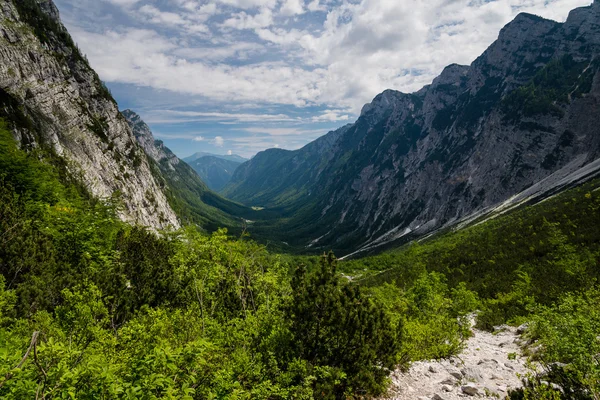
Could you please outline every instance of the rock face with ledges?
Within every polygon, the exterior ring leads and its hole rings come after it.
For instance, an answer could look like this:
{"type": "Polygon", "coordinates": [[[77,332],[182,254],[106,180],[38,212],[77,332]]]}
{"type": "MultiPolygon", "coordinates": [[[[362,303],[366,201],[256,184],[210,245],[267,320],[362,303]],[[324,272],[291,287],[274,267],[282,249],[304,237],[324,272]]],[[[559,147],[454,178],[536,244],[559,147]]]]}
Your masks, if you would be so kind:
{"type": "Polygon", "coordinates": [[[112,97],[77,48],[60,21],[58,11],[51,0],[0,0],[0,116],[9,122],[15,136],[23,148],[44,147],[62,160],[69,175],[82,183],[93,196],[104,199],[118,194],[124,206],[119,212],[122,219],[158,229],[179,226],[179,222],[151,171],[144,152],[137,144],[131,130],[112,97]]]}
{"type": "Polygon", "coordinates": [[[452,225],[464,217],[498,204],[554,173],[575,160],[583,167],[600,156],[600,3],[574,10],[564,24],[523,13],[501,30],[497,41],[469,66],[451,65],[430,85],[410,95],[388,89],[364,107],[357,122],[293,152],[269,150],[259,154],[238,169],[224,192],[234,200],[286,210],[293,244],[322,249],[334,249],[342,254],[354,248],[395,240],[407,234],[422,235],[441,227],[452,225]]]}
{"type": "Polygon", "coordinates": [[[123,115],[131,128],[137,143],[141,146],[145,153],[149,156],[156,162],[165,166],[172,171],[175,171],[176,167],[181,161],[172,151],[165,146],[163,142],[155,139],[152,132],[146,123],[142,120],[140,116],[131,110],[127,109],[122,112],[123,115]]]}

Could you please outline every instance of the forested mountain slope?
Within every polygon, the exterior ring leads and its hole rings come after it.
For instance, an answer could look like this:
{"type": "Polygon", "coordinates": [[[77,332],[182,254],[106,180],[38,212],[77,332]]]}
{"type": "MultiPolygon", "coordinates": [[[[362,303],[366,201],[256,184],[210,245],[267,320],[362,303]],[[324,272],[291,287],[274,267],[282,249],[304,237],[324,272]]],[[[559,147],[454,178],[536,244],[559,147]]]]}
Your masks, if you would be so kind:
{"type": "Polygon", "coordinates": [[[600,3],[573,10],[564,24],[521,13],[500,32],[498,39],[471,66],[451,65],[430,85],[415,93],[406,94],[391,90],[385,91],[364,107],[357,122],[333,132],[297,151],[267,150],[240,167],[223,193],[233,199],[254,206],[279,208],[289,217],[279,231],[291,233],[287,240],[294,245],[320,249],[333,248],[345,252],[378,241],[394,240],[410,232],[420,235],[457,222],[464,217],[500,203],[552,174],[566,175],[598,158],[600,149],[600,3]]]}

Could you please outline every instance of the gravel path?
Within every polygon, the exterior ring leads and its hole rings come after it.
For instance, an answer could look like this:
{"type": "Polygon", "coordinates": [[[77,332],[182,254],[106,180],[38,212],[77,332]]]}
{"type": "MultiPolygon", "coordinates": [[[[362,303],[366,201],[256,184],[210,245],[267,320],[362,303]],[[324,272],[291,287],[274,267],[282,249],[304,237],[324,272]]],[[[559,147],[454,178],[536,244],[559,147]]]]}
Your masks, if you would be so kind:
{"type": "Polygon", "coordinates": [[[509,389],[521,387],[522,384],[518,374],[523,375],[528,371],[525,366],[526,358],[521,355],[521,350],[517,343],[519,339],[518,328],[503,326],[493,334],[488,332],[473,329],[474,336],[470,338],[464,351],[458,356],[439,361],[423,361],[413,363],[408,372],[395,371],[392,375],[392,384],[388,395],[381,399],[406,400],[450,400],[474,397],[481,399],[504,399],[507,395],[509,389]]]}

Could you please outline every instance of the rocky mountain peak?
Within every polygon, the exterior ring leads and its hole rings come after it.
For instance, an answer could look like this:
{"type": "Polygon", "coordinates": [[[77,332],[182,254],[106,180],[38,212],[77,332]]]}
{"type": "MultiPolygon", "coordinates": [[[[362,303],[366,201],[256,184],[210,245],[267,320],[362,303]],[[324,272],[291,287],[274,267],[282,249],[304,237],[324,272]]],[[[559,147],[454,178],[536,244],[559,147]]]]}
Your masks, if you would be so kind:
{"type": "Polygon", "coordinates": [[[445,85],[453,85],[458,86],[463,78],[466,77],[469,71],[469,66],[462,65],[456,64],[452,64],[447,66],[437,78],[435,78],[431,86],[434,87],[445,85]]]}
{"type": "Polygon", "coordinates": [[[151,141],[154,142],[154,138],[152,133],[150,129],[137,113],[129,109],[127,109],[121,112],[131,126],[136,126],[137,128],[133,132],[137,139],[138,135],[139,136],[151,141]]]}
{"type": "Polygon", "coordinates": [[[121,112],[131,128],[138,143],[142,148],[152,159],[158,163],[165,163],[170,170],[174,171],[176,165],[180,163],[180,159],[166,147],[162,141],[155,139],[151,130],[138,114],[131,110],[128,109],[121,112]]]}
{"type": "Polygon", "coordinates": [[[36,0],[41,10],[52,19],[56,22],[60,23],[61,22],[60,18],[60,14],[58,9],[52,0],[36,0]]]}
{"type": "Polygon", "coordinates": [[[380,119],[383,115],[396,109],[401,102],[410,96],[406,94],[395,90],[386,90],[374,98],[372,102],[367,104],[362,108],[360,117],[373,121],[380,119]]]}
{"type": "Polygon", "coordinates": [[[469,73],[469,90],[474,94],[485,85],[488,78],[504,81],[506,90],[510,90],[524,83],[531,78],[536,69],[553,57],[557,50],[554,36],[563,24],[526,13],[521,13],[501,30],[497,39],[472,65],[474,66],[469,73]]]}
{"type": "Polygon", "coordinates": [[[389,107],[393,100],[392,99],[395,93],[400,93],[392,90],[386,90],[380,94],[375,97],[372,102],[364,105],[361,111],[361,116],[366,114],[374,110],[381,109],[385,109],[389,107]]]}
{"type": "Polygon", "coordinates": [[[577,8],[571,11],[565,23],[565,30],[570,34],[575,34],[580,36],[584,34],[588,35],[593,34],[596,36],[591,39],[596,43],[598,38],[598,33],[600,30],[600,1],[596,0],[590,6],[577,8]]]}

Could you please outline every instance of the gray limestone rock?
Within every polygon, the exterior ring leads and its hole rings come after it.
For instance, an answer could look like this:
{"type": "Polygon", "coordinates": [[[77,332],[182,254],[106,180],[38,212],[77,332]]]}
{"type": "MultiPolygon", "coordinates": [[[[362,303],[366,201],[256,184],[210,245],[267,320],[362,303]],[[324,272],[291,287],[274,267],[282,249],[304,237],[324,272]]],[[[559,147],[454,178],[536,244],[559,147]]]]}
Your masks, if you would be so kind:
{"type": "Polygon", "coordinates": [[[476,386],[472,385],[465,385],[461,387],[461,391],[466,394],[470,396],[475,396],[479,394],[480,392],[478,388],[476,386]]]}
{"type": "MultiPolygon", "coordinates": [[[[529,14],[520,14],[502,30],[497,40],[470,66],[450,65],[429,85],[411,95],[387,89],[364,107],[356,123],[335,131],[297,151],[270,150],[258,154],[249,162],[238,168],[224,193],[233,199],[247,204],[308,210],[307,214],[321,216],[306,244],[312,248],[359,249],[367,250],[389,242],[401,243],[439,229],[461,223],[476,215],[485,214],[517,194],[534,187],[537,195],[556,186],[563,177],[597,160],[600,155],[600,137],[597,133],[600,95],[600,7],[596,4],[574,10],[564,24],[529,14]],[[576,70],[577,81],[564,83],[570,90],[538,110],[529,109],[517,89],[525,87],[536,75],[566,65],[576,70]]],[[[299,214],[291,223],[309,226],[314,222],[299,214]]]]}
{"type": "Polygon", "coordinates": [[[156,229],[180,227],[179,220],[169,204],[163,190],[153,175],[143,150],[138,146],[131,130],[108,91],[72,42],[62,39],[66,30],[60,23],[58,10],[51,0],[38,0],[41,10],[58,24],[47,26],[46,38],[37,37],[29,22],[20,18],[17,0],[0,0],[0,8],[4,17],[0,22],[0,90],[2,95],[0,116],[9,121],[15,137],[25,149],[36,148],[42,146],[49,149],[64,161],[68,174],[83,184],[91,195],[105,200],[118,195],[123,205],[118,214],[122,219],[156,229]]]}

